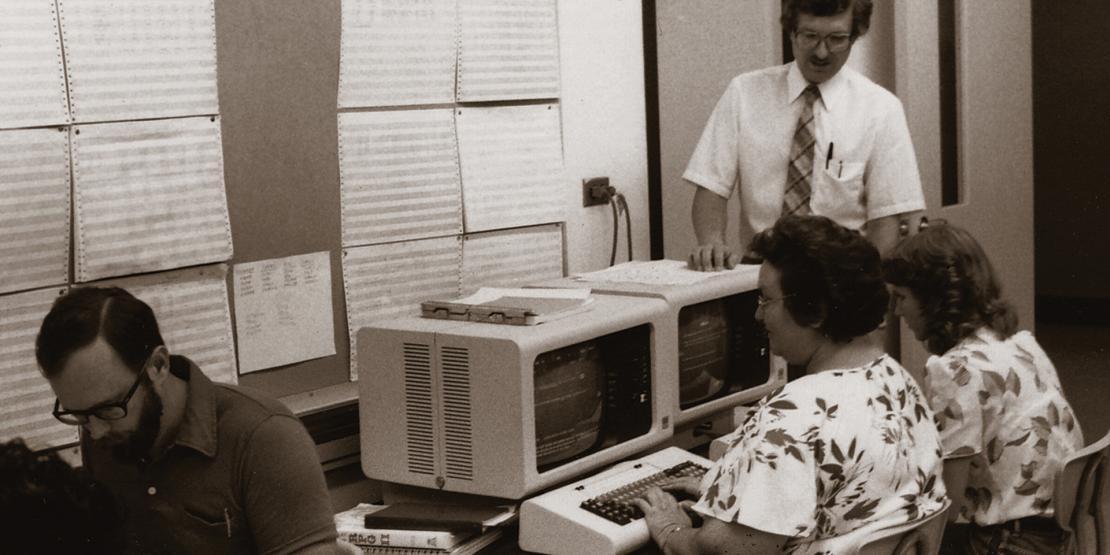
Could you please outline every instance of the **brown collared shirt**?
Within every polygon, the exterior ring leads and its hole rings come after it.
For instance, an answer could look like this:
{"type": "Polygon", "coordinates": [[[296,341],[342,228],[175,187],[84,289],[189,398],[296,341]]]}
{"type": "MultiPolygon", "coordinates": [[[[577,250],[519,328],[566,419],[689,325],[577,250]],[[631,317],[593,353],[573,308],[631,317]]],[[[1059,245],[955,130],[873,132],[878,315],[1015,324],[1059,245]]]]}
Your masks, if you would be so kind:
{"type": "Polygon", "coordinates": [[[111,490],[121,511],[129,553],[289,553],[317,543],[335,543],[336,535],[328,493],[314,444],[299,420],[281,403],[244,388],[211,382],[190,360],[176,356],[170,360],[173,373],[188,380],[185,415],[173,443],[162,457],[149,463],[133,465],[116,462],[109,449],[96,446],[82,433],[82,461],[93,477],[111,490]]]}

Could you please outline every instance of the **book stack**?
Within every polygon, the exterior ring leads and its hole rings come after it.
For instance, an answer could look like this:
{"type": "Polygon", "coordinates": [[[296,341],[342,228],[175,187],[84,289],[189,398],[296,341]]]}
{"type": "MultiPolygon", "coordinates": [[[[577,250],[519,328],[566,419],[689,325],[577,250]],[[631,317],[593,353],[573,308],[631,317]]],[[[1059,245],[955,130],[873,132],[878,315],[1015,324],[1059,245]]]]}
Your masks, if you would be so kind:
{"type": "Polygon", "coordinates": [[[391,505],[380,505],[364,503],[334,516],[340,541],[354,546],[366,554],[397,555],[471,555],[497,540],[503,532],[498,526],[515,518],[515,507],[485,507],[481,508],[411,503],[398,503],[391,505]]]}

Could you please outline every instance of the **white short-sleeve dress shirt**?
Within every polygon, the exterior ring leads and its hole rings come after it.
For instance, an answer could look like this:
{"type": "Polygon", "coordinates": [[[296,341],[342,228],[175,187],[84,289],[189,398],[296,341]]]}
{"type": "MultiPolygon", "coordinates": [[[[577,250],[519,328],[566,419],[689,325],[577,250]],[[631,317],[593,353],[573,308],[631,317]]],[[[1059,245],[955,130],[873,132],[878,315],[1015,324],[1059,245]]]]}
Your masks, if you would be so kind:
{"type": "MultiPolygon", "coordinates": [[[[890,92],[846,66],[832,78],[818,86],[822,97],[814,106],[816,143],[810,208],[814,214],[826,216],[847,227],[859,230],[869,220],[924,209],[925,205],[915,155],[901,102],[890,92]]],[[[796,123],[805,102],[801,94],[808,84],[794,62],[735,76],[714,109],[682,177],[727,199],[738,187],[740,196],[740,239],[746,246],[754,234],[772,226],[780,215],[796,123]]]]}

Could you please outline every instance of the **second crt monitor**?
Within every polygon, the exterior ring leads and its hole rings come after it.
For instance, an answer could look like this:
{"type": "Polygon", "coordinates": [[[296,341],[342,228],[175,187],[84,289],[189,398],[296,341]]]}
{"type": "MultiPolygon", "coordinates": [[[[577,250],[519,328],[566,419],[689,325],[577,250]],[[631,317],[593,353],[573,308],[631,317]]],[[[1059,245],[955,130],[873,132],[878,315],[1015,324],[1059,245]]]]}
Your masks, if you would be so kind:
{"type": "Polygon", "coordinates": [[[670,260],[628,262],[599,272],[534,284],[540,287],[590,287],[595,294],[662,299],[667,303],[668,311],[657,331],[657,362],[664,369],[663,376],[678,383],[663,387],[677,389],[671,408],[676,428],[703,420],[719,412],[740,405],[752,404],[786,382],[786,362],[771,355],[765,331],[755,319],[758,295],[758,265],[741,265],[732,270],[717,272],[699,272],[685,269],[685,262],[670,260]]]}

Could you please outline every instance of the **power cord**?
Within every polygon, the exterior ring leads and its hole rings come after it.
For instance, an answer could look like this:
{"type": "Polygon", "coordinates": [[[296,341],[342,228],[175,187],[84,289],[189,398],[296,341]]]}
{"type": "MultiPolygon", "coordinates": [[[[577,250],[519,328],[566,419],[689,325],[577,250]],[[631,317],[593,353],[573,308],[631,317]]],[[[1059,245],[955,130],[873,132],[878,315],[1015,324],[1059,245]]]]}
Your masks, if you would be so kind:
{"type": "Polygon", "coordinates": [[[619,233],[620,221],[620,213],[624,214],[626,233],[627,260],[632,261],[632,242],[630,210],[627,201],[623,194],[619,193],[614,193],[609,196],[608,200],[613,216],[613,226],[612,245],[609,266],[613,266],[615,263],[619,233]]]}
{"type": "Polygon", "coordinates": [[[617,248],[619,229],[619,210],[618,203],[615,199],[617,195],[610,195],[608,199],[608,203],[611,209],[613,219],[611,248],[611,252],[609,264],[610,267],[615,264],[615,260],[617,248]]]}
{"type": "Polygon", "coordinates": [[[631,261],[633,257],[632,252],[632,242],[631,225],[630,210],[627,201],[623,194],[619,193],[616,195],[621,206],[620,207],[623,211],[625,216],[626,232],[626,244],[628,261],[631,261]]]}
{"type": "Polygon", "coordinates": [[[609,183],[608,177],[598,177],[583,180],[583,196],[584,206],[590,206],[607,202],[611,210],[613,221],[613,230],[609,266],[613,266],[616,261],[616,253],[618,248],[621,214],[623,213],[625,221],[627,256],[630,262],[633,258],[630,208],[624,195],[618,192],[609,183]]]}

